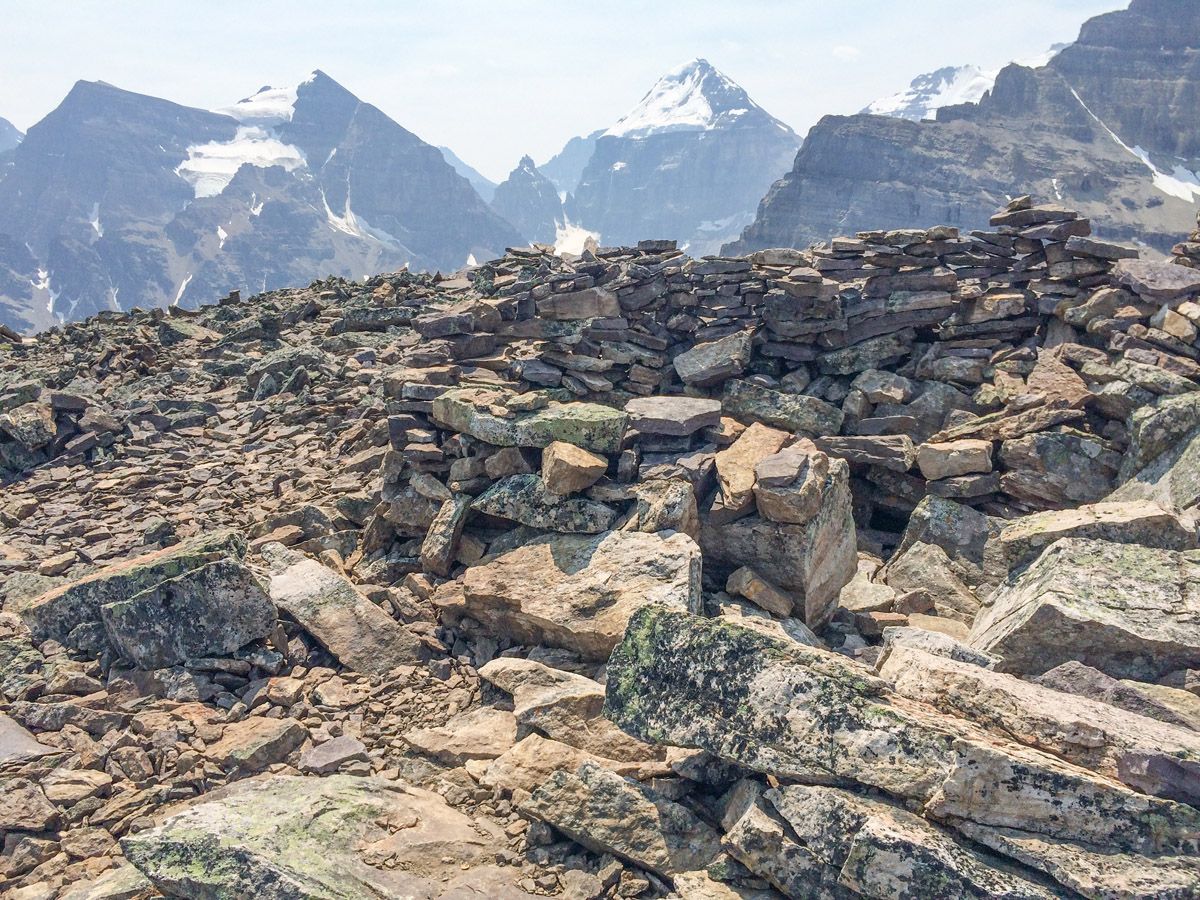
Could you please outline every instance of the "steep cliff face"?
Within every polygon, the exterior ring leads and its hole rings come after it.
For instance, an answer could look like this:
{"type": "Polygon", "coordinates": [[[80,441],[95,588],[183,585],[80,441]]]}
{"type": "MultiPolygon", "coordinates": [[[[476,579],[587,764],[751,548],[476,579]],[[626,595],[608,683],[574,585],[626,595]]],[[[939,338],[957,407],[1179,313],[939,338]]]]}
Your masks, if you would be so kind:
{"type": "Polygon", "coordinates": [[[714,251],[751,219],[756,202],[777,175],[788,168],[799,141],[793,131],[753,102],[744,90],[704,60],[696,60],[665,75],[632,111],[596,140],[595,148],[568,207],[572,220],[599,234],[605,244],[631,243],[646,237],[674,238],[696,255],[714,251]]]}
{"type": "Polygon", "coordinates": [[[59,107],[31,129],[24,141],[6,155],[0,186],[0,315],[0,322],[23,331],[37,330],[63,320],[138,306],[194,305],[232,290],[259,291],[328,274],[362,277],[368,272],[402,267],[457,268],[472,254],[486,259],[521,239],[431,147],[319,71],[298,87],[263,90],[217,113],[194,109],[98,83],[79,82],[59,107]]]}
{"type": "Polygon", "coordinates": [[[575,191],[594,150],[596,140],[604,133],[604,129],[599,129],[586,136],[575,136],[568,140],[561,151],[545,163],[537,167],[556,187],[559,192],[564,195],[575,191]]]}
{"type": "Polygon", "coordinates": [[[554,243],[558,228],[564,223],[563,206],[555,186],[536,166],[530,156],[524,156],[505,181],[497,186],[491,204],[496,213],[513,225],[527,242],[554,243]]]}
{"type": "Polygon", "coordinates": [[[1142,242],[1164,253],[1195,218],[1195,203],[1200,197],[1200,153],[1195,136],[1200,124],[1200,49],[1200,4],[1171,0],[1136,0],[1128,10],[1097,17],[1083,27],[1079,41],[1065,48],[1043,68],[1005,67],[981,102],[941,108],[935,122],[910,122],[876,116],[825,117],[810,131],[791,171],[772,187],[761,203],[754,223],[725,250],[734,254],[768,246],[801,246],[870,227],[905,227],[935,219],[967,229],[985,226],[989,211],[1009,197],[1029,192],[1068,203],[1103,222],[1103,236],[1142,242]]]}

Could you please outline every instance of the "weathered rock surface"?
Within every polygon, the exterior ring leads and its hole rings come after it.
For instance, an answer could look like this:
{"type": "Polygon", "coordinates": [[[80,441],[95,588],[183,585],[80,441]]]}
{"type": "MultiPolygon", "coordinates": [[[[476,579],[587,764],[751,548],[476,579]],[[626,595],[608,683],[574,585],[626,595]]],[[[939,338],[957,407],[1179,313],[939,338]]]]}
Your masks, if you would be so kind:
{"type": "Polygon", "coordinates": [[[1035,562],[995,593],[972,627],[970,645],[1000,657],[999,671],[1039,675],[1067,661],[1078,661],[1114,676],[1154,680],[1175,669],[1200,667],[1200,631],[1196,627],[1200,598],[1197,592],[1200,564],[1190,553],[1080,538],[1064,538],[1049,546],[1035,562]]]}
{"type": "Polygon", "coordinates": [[[630,616],[643,605],[661,605],[688,612],[700,609],[700,552],[693,541],[682,533],[668,536],[623,531],[591,536],[541,537],[471,569],[464,575],[460,611],[485,624],[491,630],[525,643],[544,644],[573,650],[590,659],[603,660],[620,640],[630,616]]]}
{"type": "MultiPolygon", "coordinates": [[[[167,818],[161,825],[124,839],[124,854],[167,896],[256,896],[264,899],[325,896],[449,898],[470,889],[470,883],[449,886],[462,865],[478,864],[491,856],[499,834],[489,834],[484,824],[453,810],[437,795],[396,782],[339,776],[321,779],[278,776],[243,782],[167,818]]],[[[510,883],[504,896],[527,896],[510,883]]]]}
{"type": "Polygon", "coordinates": [[[361,594],[349,580],[317,562],[279,545],[267,545],[262,552],[272,566],[269,592],[275,604],[293,618],[345,665],[356,671],[381,674],[399,665],[410,664],[421,659],[423,654],[420,641],[361,594]]]}

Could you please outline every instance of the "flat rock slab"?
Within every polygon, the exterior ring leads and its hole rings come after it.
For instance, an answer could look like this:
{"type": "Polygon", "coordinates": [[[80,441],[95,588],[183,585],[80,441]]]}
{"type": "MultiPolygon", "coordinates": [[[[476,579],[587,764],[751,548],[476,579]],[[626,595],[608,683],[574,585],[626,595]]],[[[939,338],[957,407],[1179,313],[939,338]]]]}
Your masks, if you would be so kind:
{"type": "Polygon", "coordinates": [[[269,590],[271,599],[324,646],[346,667],[365,674],[384,674],[398,666],[420,663],[425,657],[420,640],[367,598],[346,578],[318,562],[277,544],[264,545],[261,552],[272,568],[269,590]]]}
{"type": "Polygon", "coordinates": [[[720,400],[681,396],[636,397],[626,404],[625,411],[630,415],[630,426],[641,433],[674,436],[688,436],[705,427],[719,425],[722,408],[720,400]]]}
{"type": "MultiPolygon", "coordinates": [[[[152,828],[126,837],[121,842],[125,855],[162,893],[172,897],[253,897],[257,900],[295,900],[299,898],[362,898],[368,900],[403,897],[427,900],[453,896],[472,896],[464,871],[479,867],[481,876],[495,877],[488,864],[507,839],[497,827],[452,810],[440,796],[399,782],[335,775],[326,778],[277,776],[244,780],[209,794],[152,828]]],[[[526,897],[511,881],[489,885],[500,898],[526,897]]]]}
{"type": "Polygon", "coordinates": [[[1130,288],[1143,297],[1154,302],[1170,302],[1200,293],[1200,271],[1171,263],[1148,260],[1126,259],[1116,263],[1113,272],[1118,282],[1130,288]]]}
{"type": "Polygon", "coordinates": [[[221,530],[167,549],[151,552],[105,568],[84,578],[61,585],[33,599],[19,612],[37,643],[51,638],[71,647],[70,634],[78,626],[100,623],[102,605],[126,600],[164,581],[216,560],[226,558],[241,559],[245,553],[245,539],[235,531],[221,530]]]}
{"type": "Polygon", "coordinates": [[[226,655],[270,632],[276,620],[275,606],[249,569],[234,560],[218,560],[174,578],[168,579],[130,598],[105,604],[100,611],[110,643],[125,657],[143,669],[157,669],[179,664],[189,659],[226,655]]]}
{"type": "Polygon", "coordinates": [[[838,435],[845,416],[839,408],[816,398],[798,394],[790,394],[764,387],[745,380],[733,380],[726,383],[722,400],[725,413],[745,422],[759,422],[811,437],[838,435]]]}
{"type": "Polygon", "coordinates": [[[1200,667],[1200,559],[1195,551],[1181,552],[1096,540],[1068,538],[1055,542],[1030,566],[996,591],[971,628],[970,645],[1002,658],[996,669],[1017,674],[1039,675],[1065,662],[1078,661],[1115,677],[1153,681],[1174,670],[1200,667]]]}
{"type": "Polygon", "coordinates": [[[629,417],[623,411],[592,403],[550,403],[541,409],[525,412],[509,412],[504,405],[513,396],[505,391],[463,388],[447,392],[433,401],[432,414],[434,419],[451,430],[464,432],[493,445],[542,448],[555,441],[564,441],[600,454],[614,454],[620,452],[629,417]]]}
{"type": "Polygon", "coordinates": [[[508,636],[521,643],[549,645],[574,650],[589,659],[604,660],[620,639],[632,612],[650,603],[684,611],[699,610],[701,553],[695,543],[684,534],[663,535],[620,531],[591,536],[545,536],[469,569],[463,577],[462,611],[485,625],[493,634],[508,636]]]}

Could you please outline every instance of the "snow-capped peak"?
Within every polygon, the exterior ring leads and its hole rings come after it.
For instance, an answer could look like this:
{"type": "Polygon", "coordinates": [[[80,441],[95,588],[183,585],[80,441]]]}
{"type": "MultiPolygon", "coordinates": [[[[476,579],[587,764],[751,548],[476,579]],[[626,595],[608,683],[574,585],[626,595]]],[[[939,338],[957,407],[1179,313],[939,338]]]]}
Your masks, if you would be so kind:
{"type": "MultiPolygon", "coordinates": [[[[944,67],[933,72],[917,76],[906,90],[877,100],[862,110],[862,113],[889,116],[914,120],[935,119],[937,110],[943,107],[967,103],[976,103],[993,87],[1000,69],[984,70],[974,65],[944,67]]],[[[1066,44],[1056,44],[1043,53],[1030,57],[1015,60],[1016,64],[1032,68],[1044,67],[1066,44]]]]}
{"type": "Polygon", "coordinates": [[[938,108],[957,104],[978,102],[994,84],[998,71],[984,71],[973,64],[955,67],[947,67],[916,77],[907,89],[890,96],[876,100],[864,109],[864,113],[916,120],[934,119],[938,108]]]}
{"type": "Polygon", "coordinates": [[[291,121],[294,114],[299,88],[314,81],[320,73],[314,70],[304,81],[289,87],[277,87],[265,86],[254,94],[228,107],[220,108],[215,111],[232,117],[246,124],[265,126],[276,125],[291,121]]]}
{"type": "Polygon", "coordinates": [[[672,70],[661,77],[636,107],[605,132],[603,136],[626,137],[643,137],[664,132],[713,130],[729,126],[751,111],[762,111],[750,99],[743,89],[704,59],[695,59],[672,70]]]}

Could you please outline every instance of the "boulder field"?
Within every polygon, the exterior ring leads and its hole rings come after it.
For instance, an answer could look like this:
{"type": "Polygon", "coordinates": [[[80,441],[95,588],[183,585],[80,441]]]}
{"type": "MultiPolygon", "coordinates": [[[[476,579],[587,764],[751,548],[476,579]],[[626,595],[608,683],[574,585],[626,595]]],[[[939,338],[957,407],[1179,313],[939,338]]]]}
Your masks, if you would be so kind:
{"type": "Polygon", "coordinates": [[[860,233],[817,247],[692,260],[665,240],[562,257],[537,244],[453,275],[382,274],[359,283],[336,279],[199,308],[101,315],[26,339],[0,333],[0,893],[15,900],[470,898],[1097,898],[1200,898],[1200,229],[1166,263],[1090,237],[1090,224],[1069,209],[1019,198],[970,235],[949,227],[860,233]]]}

